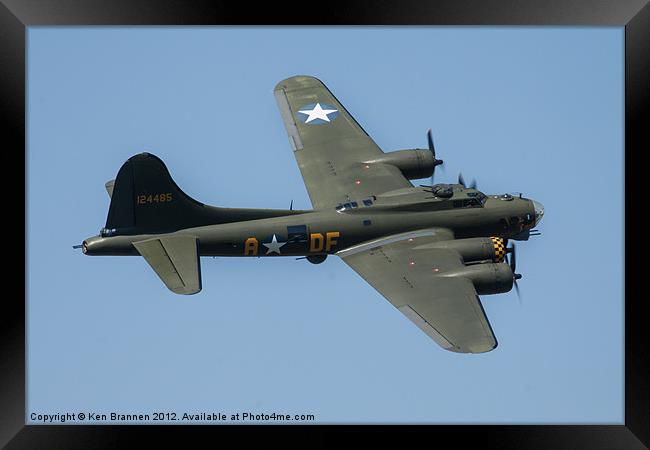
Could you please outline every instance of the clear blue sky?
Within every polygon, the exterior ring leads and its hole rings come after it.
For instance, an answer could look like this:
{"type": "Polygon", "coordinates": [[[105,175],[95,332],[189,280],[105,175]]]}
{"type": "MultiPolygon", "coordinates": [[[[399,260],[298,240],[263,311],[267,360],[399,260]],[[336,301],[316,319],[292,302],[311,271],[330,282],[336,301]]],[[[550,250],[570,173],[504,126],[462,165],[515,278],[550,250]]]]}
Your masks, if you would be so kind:
{"type": "Polygon", "coordinates": [[[428,27],[354,28],[28,28],[28,149],[27,153],[28,251],[28,414],[89,411],[109,413],[195,412],[314,414],[319,422],[524,423],[623,423],[623,28],[428,27]],[[299,73],[320,77],[384,151],[426,146],[426,130],[432,127],[439,156],[447,169],[438,181],[453,181],[460,170],[486,193],[520,192],[545,204],[542,235],[517,246],[523,305],[513,293],[481,298],[500,345],[495,351],[479,355],[454,354],[441,349],[335,256],[318,266],[290,258],[202,258],[203,292],[194,296],[179,296],[168,291],[141,257],[87,257],[70,247],[103,227],[110,201],[103,187],[131,155],[147,150],[163,158],[178,185],[198,201],[221,206],[281,208],[311,208],[272,93],[277,81],[299,73]]]}

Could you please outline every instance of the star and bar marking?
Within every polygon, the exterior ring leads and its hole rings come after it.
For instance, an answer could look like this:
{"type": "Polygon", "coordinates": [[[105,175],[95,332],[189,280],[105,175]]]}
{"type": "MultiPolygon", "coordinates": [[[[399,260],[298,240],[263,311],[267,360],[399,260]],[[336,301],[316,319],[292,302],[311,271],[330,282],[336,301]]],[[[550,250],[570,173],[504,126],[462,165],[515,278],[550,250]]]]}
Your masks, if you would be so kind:
{"type": "MultiPolygon", "coordinates": [[[[337,231],[329,231],[325,233],[311,233],[309,236],[309,242],[308,247],[309,253],[315,253],[330,252],[338,243],[337,239],[342,235],[337,231]]],[[[267,248],[266,256],[275,253],[282,256],[281,248],[289,242],[278,242],[277,234],[273,234],[271,241],[267,243],[260,243],[267,248]]],[[[259,244],[259,240],[255,237],[249,237],[244,242],[244,256],[258,256],[259,244]]]]}
{"type": "Polygon", "coordinates": [[[268,243],[262,243],[262,245],[264,245],[268,249],[266,253],[267,255],[274,252],[278,254],[281,254],[280,248],[285,245],[286,245],[287,242],[278,242],[275,234],[273,234],[272,241],[268,243]]]}
{"type": "Polygon", "coordinates": [[[316,124],[329,123],[338,116],[338,110],[332,106],[324,103],[316,103],[315,105],[309,104],[302,107],[298,112],[308,117],[305,118],[301,117],[305,123],[311,123],[316,124]]]}

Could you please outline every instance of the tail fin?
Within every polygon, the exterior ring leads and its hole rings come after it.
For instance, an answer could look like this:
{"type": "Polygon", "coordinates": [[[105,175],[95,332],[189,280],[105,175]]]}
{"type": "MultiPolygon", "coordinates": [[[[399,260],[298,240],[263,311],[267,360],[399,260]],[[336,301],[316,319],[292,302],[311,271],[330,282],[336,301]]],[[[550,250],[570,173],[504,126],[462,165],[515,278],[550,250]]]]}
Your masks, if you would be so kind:
{"type": "Polygon", "coordinates": [[[223,208],[206,205],[193,199],[183,192],[173,180],[167,168],[161,159],[150,153],[141,153],[130,158],[122,165],[113,184],[110,206],[105,228],[101,231],[103,236],[166,233],[188,228],[217,224],[282,216],[304,213],[306,211],[234,208],[223,208]]]}
{"type": "Polygon", "coordinates": [[[183,192],[172,179],[164,163],[157,156],[147,153],[142,153],[129,158],[122,166],[114,182],[105,230],[106,234],[138,234],[168,232],[190,227],[224,222],[224,218],[218,208],[207,206],[193,199],[183,192]]]}

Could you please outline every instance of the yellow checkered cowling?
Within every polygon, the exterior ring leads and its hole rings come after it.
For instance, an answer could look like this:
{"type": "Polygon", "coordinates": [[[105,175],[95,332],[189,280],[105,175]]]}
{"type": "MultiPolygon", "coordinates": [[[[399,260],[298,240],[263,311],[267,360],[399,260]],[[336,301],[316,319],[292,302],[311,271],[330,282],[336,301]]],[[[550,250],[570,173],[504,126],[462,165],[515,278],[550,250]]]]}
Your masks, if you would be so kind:
{"type": "Polygon", "coordinates": [[[506,253],[506,249],[505,244],[503,239],[498,237],[491,237],[494,247],[495,252],[494,261],[497,262],[503,262],[505,258],[506,253]]]}

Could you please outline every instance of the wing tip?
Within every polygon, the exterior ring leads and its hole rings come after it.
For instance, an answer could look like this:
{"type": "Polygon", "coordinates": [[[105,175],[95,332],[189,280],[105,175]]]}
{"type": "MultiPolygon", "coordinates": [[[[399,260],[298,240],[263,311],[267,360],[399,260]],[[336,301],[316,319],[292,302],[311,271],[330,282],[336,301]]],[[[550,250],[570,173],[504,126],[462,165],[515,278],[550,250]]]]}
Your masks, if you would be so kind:
{"type": "Polygon", "coordinates": [[[275,87],[273,91],[286,90],[290,90],[296,88],[305,88],[310,86],[319,85],[325,85],[320,79],[310,75],[294,75],[278,82],[275,87]]]}
{"type": "Polygon", "coordinates": [[[199,288],[194,288],[190,290],[174,288],[172,289],[171,287],[167,286],[169,290],[175,293],[175,294],[186,295],[194,295],[199,293],[203,289],[199,288]]]}
{"type": "Polygon", "coordinates": [[[484,342],[470,346],[464,346],[460,347],[456,346],[448,347],[442,347],[446,350],[456,353],[471,354],[479,354],[486,353],[492,351],[498,347],[498,343],[495,337],[492,341],[484,342]]]}
{"type": "Polygon", "coordinates": [[[492,351],[498,347],[498,343],[495,338],[492,343],[488,343],[487,342],[485,346],[478,346],[474,348],[471,349],[471,353],[479,354],[480,353],[486,353],[492,351]]]}

